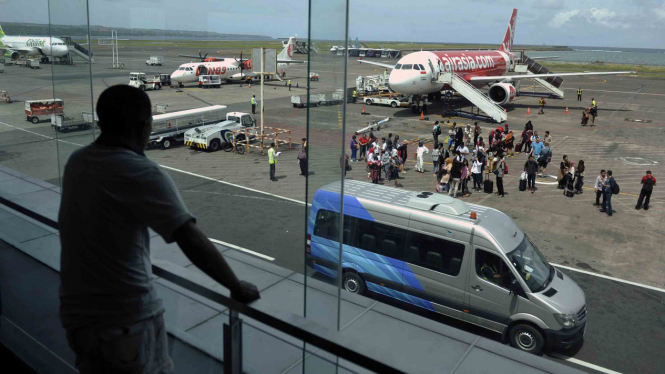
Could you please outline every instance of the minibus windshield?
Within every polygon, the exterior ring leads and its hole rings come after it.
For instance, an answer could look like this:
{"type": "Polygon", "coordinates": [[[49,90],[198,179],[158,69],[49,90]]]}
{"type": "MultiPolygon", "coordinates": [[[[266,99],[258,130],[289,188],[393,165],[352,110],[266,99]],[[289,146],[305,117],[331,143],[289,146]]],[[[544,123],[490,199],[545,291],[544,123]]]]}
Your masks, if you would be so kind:
{"type": "Polygon", "coordinates": [[[553,269],[546,259],[534,245],[533,245],[525,234],[523,241],[519,244],[515,250],[507,254],[507,256],[513,264],[520,275],[532,292],[538,292],[544,290],[551,280],[551,276],[553,269]]]}

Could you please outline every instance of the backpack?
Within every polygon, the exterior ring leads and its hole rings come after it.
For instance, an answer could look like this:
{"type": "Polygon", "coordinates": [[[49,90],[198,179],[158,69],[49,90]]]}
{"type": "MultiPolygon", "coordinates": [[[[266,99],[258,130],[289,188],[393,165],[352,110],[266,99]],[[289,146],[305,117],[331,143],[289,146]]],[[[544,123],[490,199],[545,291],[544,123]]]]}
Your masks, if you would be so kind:
{"type": "Polygon", "coordinates": [[[643,185],[642,189],[645,191],[651,192],[653,188],[653,177],[649,176],[646,179],[645,183],[643,185]]]}
{"type": "Polygon", "coordinates": [[[618,184],[617,182],[616,184],[616,180],[612,188],[612,194],[614,194],[615,195],[620,193],[620,188],[618,184]]]}

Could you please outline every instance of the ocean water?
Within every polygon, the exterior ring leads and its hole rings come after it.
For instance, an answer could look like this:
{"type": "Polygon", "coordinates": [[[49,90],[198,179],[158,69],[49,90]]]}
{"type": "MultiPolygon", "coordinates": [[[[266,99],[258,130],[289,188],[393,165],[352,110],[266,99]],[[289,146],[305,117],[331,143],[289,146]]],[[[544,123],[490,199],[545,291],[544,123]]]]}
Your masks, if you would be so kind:
{"type": "Polygon", "coordinates": [[[558,56],[557,61],[576,62],[589,62],[602,61],[606,63],[631,64],[634,65],[644,65],[665,66],[665,50],[661,49],[620,48],[586,47],[577,47],[571,46],[572,51],[538,52],[525,52],[526,55],[531,57],[554,56],[558,56]]]}

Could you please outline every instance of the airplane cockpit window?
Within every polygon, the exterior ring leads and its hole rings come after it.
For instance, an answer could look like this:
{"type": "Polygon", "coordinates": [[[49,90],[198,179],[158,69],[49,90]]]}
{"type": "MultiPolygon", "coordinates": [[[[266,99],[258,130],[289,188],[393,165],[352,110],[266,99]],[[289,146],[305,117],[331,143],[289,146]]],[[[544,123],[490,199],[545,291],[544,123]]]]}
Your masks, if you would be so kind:
{"type": "Polygon", "coordinates": [[[402,66],[402,64],[398,64],[393,68],[396,69],[400,69],[402,66]]]}
{"type": "Polygon", "coordinates": [[[412,64],[406,64],[402,66],[402,70],[411,70],[412,68],[412,64]]]}
{"type": "Polygon", "coordinates": [[[419,64],[420,70],[424,70],[422,71],[426,70],[422,64],[419,64]]]}
{"type": "Polygon", "coordinates": [[[183,67],[181,67],[177,70],[182,71],[186,69],[183,67]]]}
{"type": "Polygon", "coordinates": [[[414,64],[413,66],[414,70],[421,70],[418,64],[414,64]]]}

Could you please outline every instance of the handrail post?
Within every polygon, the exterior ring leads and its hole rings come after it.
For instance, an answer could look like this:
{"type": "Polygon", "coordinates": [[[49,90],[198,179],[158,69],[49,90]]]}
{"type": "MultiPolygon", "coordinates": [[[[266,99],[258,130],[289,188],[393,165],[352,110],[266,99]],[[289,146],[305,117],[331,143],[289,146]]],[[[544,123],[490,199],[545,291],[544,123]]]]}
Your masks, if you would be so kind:
{"type": "Polygon", "coordinates": [[[237,311],[229,308],[229,323],[223,325],[224,355],[224,373],[233,374],[243,374],[242,365],[242,320],[240,319],[237,311]]]}

